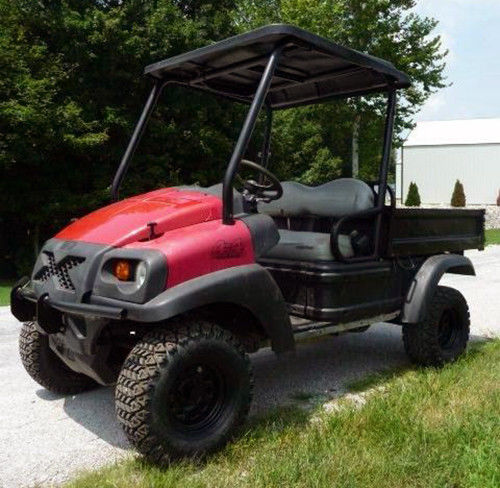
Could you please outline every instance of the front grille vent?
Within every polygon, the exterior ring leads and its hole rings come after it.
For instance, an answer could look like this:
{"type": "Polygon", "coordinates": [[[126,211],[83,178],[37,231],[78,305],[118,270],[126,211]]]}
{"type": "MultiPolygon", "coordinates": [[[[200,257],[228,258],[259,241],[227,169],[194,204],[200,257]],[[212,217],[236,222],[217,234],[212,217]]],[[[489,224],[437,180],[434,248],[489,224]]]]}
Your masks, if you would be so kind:
{"type": "Polygon", "coordinates": [[[49,280],[50,278],[55,277],[58,287],[65,290],[75,291],[75,288],[68,271],[78,266],[85,261],[85,258],[74,256],[67,256],[58,263],[57,264],[53,253],[48,251],[43,251],[46,257],[46,263],[35,275],[34,279],[38,281],[45,282],[49,280]]]}

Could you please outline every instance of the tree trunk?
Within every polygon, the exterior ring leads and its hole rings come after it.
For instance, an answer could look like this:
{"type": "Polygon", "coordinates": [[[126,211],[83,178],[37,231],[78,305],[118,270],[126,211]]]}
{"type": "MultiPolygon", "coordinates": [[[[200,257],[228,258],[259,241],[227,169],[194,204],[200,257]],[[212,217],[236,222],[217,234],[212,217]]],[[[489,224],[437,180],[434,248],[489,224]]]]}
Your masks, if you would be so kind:
{"type": "Polygon", "coordinates": [[[359,138],[360,120],[360,116],[356,115],[354,120],[352,136],[352,178],[358,178],[359,172],[359,138]]]}

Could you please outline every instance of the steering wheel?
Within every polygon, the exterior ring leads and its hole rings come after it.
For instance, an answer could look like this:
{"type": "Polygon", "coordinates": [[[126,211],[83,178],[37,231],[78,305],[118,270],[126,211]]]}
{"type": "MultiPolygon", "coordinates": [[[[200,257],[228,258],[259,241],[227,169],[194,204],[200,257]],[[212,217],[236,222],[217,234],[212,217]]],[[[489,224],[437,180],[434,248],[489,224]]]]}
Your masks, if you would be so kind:
{"type": "Polygon", "coordinates": [[[242,159],[241,164],[259,173],[263,178],[259,178],[259,182],[252,179],[245,180],[238,175],[237,176],[238,181],[242,184],[244,189],[243,192],[244,197],[251,202],[262,201],[267,203],[279,199],[283,194],[283,188],[276,176],[264,167],[252,161],[242,159]]]}

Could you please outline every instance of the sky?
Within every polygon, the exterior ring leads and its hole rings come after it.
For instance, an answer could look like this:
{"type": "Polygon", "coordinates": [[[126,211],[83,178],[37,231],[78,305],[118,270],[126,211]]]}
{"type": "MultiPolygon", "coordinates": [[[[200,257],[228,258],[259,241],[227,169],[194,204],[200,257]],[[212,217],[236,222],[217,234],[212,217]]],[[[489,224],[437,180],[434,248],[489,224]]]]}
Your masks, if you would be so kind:
{"type": "Polygon", "coordinates": [[[418,0],[416,10],[419,14],[435,18],[440,22],[435,32],[442,36],[443,44],[449,51],[446,72],[447,80],[452,86],[442,89],[431,97],[421,110],[416,119],[418,121],[500,117],[500,0],[418,0]]]}

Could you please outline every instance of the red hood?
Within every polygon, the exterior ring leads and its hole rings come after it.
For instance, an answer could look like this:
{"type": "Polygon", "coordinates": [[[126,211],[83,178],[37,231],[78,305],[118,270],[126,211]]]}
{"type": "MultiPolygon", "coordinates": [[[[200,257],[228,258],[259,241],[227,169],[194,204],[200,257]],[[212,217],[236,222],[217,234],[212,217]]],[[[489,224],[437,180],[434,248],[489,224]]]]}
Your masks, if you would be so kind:
{"type": "Polygon", "coordinates": [[[146,224],[156,222],[155,233],[160,234],[175,229],[221,218],[222,204],[221,200],[214,196],[201,193],[196,191],[178,190],[174,188],[166,188],[130,198],[110,205],[93,212],[69,225],[54,237],[61,239],[111,245],[117,247],[148,238],[150,231],[146,224]]]}

